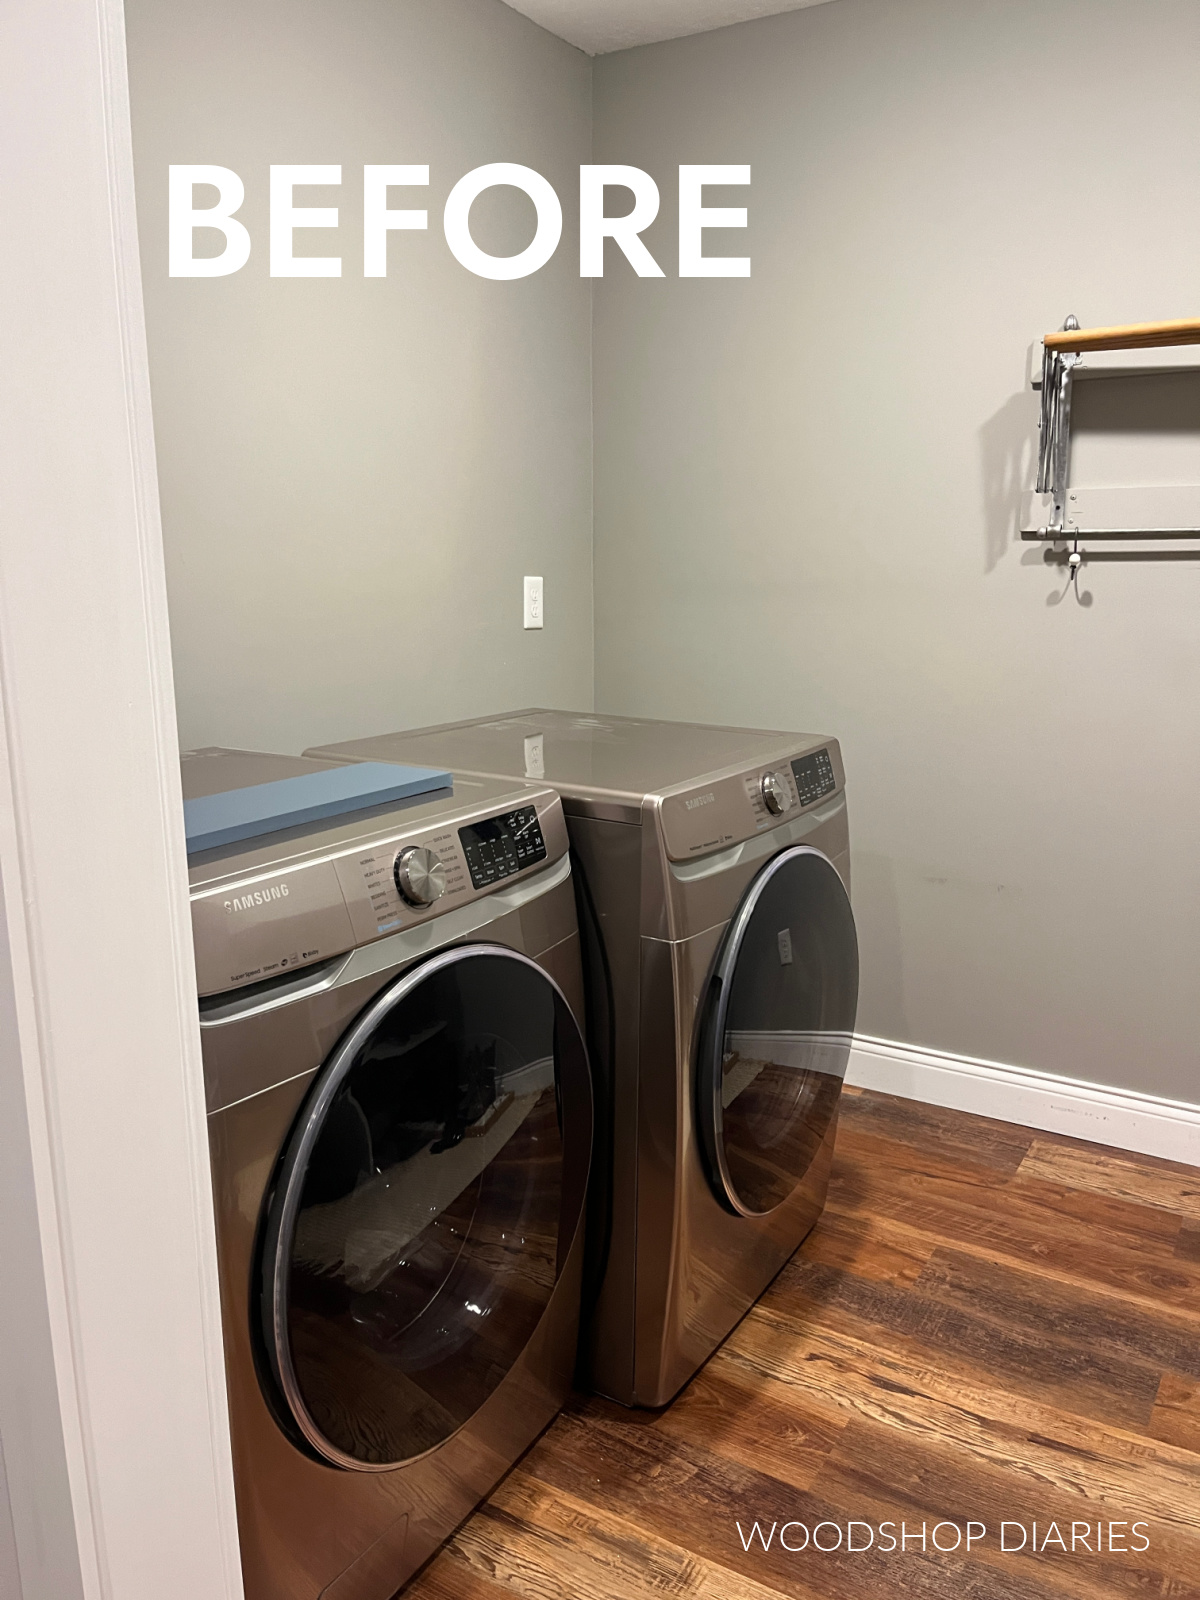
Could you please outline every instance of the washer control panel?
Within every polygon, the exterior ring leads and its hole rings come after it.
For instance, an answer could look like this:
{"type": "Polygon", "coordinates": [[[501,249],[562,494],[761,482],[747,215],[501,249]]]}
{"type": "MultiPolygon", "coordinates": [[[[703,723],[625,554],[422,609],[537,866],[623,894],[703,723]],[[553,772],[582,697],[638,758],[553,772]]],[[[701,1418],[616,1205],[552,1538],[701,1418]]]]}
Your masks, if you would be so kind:
{"type": "Polygon", "coordinates": [[[535,806],[528,806],[460,828],[458,832],[473,886],[479,890],[546,858],[547,853],[535,806]]]}
{"type": "Polygon", "coordinates": [[[801,806],[808,806],[836,789],[837,781],[829,749],[823,748],[790,762],[801,806]]]}
{"type": "Polygon", "coordinates": [[[559,797],[550,791],[499,780],[460,779],[452,808],[443,796],[373,818],[354,818],[331,829],[318,829],[290,856],[285,843],[233,852],[229,860],[192,868],[192,912],[199,995],[211,995],[276,978],[386,936],[408,931],[494,892],[503,880],[537,873],[544,863],[566,856],[568,843],[559,797]]]}

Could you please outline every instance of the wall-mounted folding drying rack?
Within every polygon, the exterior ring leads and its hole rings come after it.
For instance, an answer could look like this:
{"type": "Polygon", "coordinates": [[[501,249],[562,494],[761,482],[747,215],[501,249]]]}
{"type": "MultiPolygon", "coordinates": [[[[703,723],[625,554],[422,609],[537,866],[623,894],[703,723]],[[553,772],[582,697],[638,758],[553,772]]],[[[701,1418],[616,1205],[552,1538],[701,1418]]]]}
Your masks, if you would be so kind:
{"type": "MultiPolygon", "coordinates": [[[[1076,540],[1084,536],[1108,539],[1200,539],[1200,485],[1159,485],[1071,488],[1069,483],[1072,389],[1080,379],[1114,378],[1183,371],[1200,371],[1200,319],[1082,329],[1074,316],[1031,348],[1030,383],[1042,393],[1036,490],[1025,496],[1021,518],[1022,537],[1055,541],[1076,540]]],[[[1077,550],[1072,557],[1073,570],[1080,562],[1077,550]]]]}

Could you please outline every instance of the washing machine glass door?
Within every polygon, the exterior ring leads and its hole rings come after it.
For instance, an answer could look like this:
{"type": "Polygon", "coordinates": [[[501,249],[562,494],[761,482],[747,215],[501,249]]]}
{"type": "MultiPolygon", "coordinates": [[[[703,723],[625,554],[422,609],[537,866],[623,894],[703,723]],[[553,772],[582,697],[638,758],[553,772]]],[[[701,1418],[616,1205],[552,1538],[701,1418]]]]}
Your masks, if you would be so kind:
{"type": "Polygon", "coordinates": [[[383,1471],[437,1446],[477,1411],[524,1351],[549,1301],[579,1222],[590,1151],[591,1105],[587,1062],[578,1027],[558,988],[531,960],[496,947],[475,945],[444,952],[394,981],[356,1022],[319,1075],[291,1134],[267,1208],[260,1259],[262,1334],[280,1413],[320,1456],[343,1467],[383,1471]]]}
{"type": "Polygon", "coordinates": [[[714,1190],[726,1205],[742,1215],[763,1215],[786,1200],[803,1178],[830,1128],[846,1068],[857,1005],[858,955],[853,915],[843,883],[828,857],[808,846],[794,846],[774,857],[751,884],[727,930],[710,977],[699,1040],[697,1091],[699,1120],[714,1190]]]}

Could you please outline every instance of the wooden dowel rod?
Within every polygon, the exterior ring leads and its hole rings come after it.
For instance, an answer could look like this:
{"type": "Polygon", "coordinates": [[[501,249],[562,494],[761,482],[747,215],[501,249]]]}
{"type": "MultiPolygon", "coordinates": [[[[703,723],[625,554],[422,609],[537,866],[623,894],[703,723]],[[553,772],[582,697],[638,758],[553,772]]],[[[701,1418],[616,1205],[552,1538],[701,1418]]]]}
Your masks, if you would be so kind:
{"type": "Polygon", "coordinates": [[[1194,344],[1200,344],[1200,319],[1180,320],[1099,328],[1056,331],[1045,336],[1042,343],[1047,350],[1096,351],[1164,347],[1194,344]]]}

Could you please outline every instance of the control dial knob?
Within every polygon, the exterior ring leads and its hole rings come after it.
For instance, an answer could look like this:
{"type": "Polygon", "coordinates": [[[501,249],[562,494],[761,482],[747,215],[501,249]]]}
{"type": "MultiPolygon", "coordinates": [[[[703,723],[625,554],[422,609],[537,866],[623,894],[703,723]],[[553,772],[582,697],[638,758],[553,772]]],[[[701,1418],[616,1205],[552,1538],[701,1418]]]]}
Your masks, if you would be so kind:
{"type": "Polygon", "coordinates": [[[790,794],[784,780],[775,771],[768,771],[762,777],[760,787],[762,797],[768,811],[773,815],[779,815],[791,807],[792,802],[790,794]]]}
{"type": "Polygon", "coordinates": [[[446,885],[446,869],[439,856],[425,847],[410,847],[401,851],[396,858],[394,869],[395,882],[401,895],[406,902],[415,907],[428,907],[444,893],[446,885]]]}

